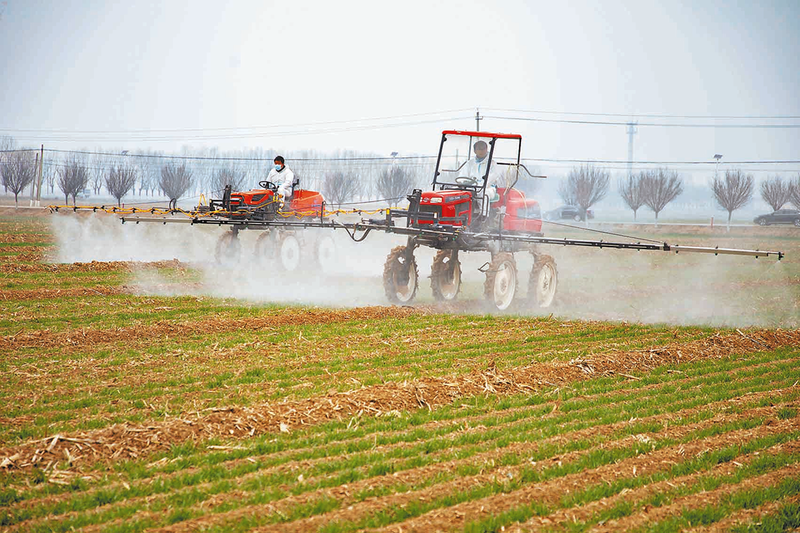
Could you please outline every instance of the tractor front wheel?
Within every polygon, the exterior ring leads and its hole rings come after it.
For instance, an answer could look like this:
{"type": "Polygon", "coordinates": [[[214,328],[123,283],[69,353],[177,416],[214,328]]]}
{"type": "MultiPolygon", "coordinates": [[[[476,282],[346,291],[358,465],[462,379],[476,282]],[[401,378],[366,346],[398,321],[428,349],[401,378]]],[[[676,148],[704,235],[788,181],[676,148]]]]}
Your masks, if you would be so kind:
{"type": "Polygon", "coordinates": [[[529,302],[541,308],[546,308],[552,305],[556,293],[558,282],[558,276],[555,261],[551,256],[536,254],[534,257],[534,264],[532,268],[529,281],[528,296],[529,302]]]}
{"type": "Polygon", "coordinates": [[[407,246],[399,246],[392,249],[386,260],[383,275],[383,281],[385,293],[389,301],[395,304],[408,304],[413,300],[417,292],[418,280],[418,269],[412,250],[407,250],[407,246]]]}
{"type": "Polygon", "coordinates": [[[215,250],[215,258],[218,263],[225,266],[229,266],[237,264],[239,261],[241,253],[241,245],[237,234],[231,230],[226,232],[220,236],[217,242],[215,250]]]}
{"type": "Polygon", "coordinates": [[[516,262],[512,253],[497,253],[492,259],[486,272],[486,278],[484,286],[484,296],[491,307],[501,311],[508,309],[513,303],[517,291],[518,281],[516,262]]]}
{"type": "Polygon", "coordinates": [[[439,250],[434,259],[431,271],[431,286],[434,298],[439,301],[451,301],[455,300],[460,290],[461,284],[461,268],[457,250],[439,250]]]}

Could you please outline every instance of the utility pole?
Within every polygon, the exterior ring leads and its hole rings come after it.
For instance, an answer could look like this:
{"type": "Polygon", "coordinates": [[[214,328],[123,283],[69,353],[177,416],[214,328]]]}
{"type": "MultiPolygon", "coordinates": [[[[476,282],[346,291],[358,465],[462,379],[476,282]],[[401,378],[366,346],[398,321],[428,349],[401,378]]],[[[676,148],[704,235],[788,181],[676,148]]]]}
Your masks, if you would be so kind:
{"type": "Polygon", "coordinates": [[[628,177],[632,176],[633,149],[634,145],[634,136],[638,131],[637,124],[638,126],[638,121],[636,122],[631,122],[627,123],[626,133],[628,134],[628,177]]]}
{"type": "MultiPolygon", "coordinates": [[[[34,207],[34,200],[36,196],[36,182],[31,182],[30,202],[29,205],[30,207],[34,207]]],[[[39,165],[40,161],[38,151],[35,154],[35,170],[38,174],[39,165]]]]}
{"type": "Polygon", "coordinates": [[[718,177],[719,164],[720,160],[723,156],[722,154],[716,154],[713,156],[716,161],[715,166],[715,178],[718,177]]]}
{"type": "Polygon", "coordinates": [[[480,121],[484,118],[480,116],[479,109],[476,109],[476,131],[480,132],[480,121]]]}
{"type": "Polygon", "coordinates": [[[36,207],[40,207],[41,193],[41,189],[43,177],[43,172],[44,148],[42,143],[41,150],[39,160],[38,177],[37,182],[36,203],[36,207]]]}

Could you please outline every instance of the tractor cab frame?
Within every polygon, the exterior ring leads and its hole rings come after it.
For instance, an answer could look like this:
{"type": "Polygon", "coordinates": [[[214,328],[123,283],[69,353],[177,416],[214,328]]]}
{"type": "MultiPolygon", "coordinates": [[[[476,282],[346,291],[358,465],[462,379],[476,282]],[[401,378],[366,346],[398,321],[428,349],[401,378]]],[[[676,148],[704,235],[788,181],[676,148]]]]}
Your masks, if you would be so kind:
{"type": "MultiPolygon", "coordinates": [[[[443,229],[468,228],[475,229],[483,227],[491,219],[492,208],[502,210],[509,198],[503,191],[513,188],[518,178],[521,158],[521,135],[453,130],[444,130],[442,135],[430,191],[414,190],[408,198],[410,203],[407,213],[409,227],[439,227],[443,229]],[[482,159],[476,150],[481,144],[484,150],[482,159]]],[[[404,216],[399,211],[394,216],[404,216]]]]}

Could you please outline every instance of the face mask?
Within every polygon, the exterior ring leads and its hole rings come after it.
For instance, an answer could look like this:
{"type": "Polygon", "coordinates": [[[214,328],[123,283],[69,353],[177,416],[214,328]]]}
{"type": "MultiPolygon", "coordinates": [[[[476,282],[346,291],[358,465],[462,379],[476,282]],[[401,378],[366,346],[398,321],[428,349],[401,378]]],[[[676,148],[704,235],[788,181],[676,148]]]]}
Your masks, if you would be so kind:
{"type": "Polygon", "coordinates": [[[280,171],[282,168],[283,167],[279,164],[276,164],[274,167],[276,171],[280,171]]]}

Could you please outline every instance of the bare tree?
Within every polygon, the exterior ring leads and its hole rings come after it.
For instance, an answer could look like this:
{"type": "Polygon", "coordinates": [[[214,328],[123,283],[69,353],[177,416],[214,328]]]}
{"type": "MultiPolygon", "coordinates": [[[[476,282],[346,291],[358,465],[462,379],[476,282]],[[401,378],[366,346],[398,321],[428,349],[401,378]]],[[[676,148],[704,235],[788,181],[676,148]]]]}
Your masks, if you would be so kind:
{"type": "Polygon", "coordinates": [[[774,176],[773,178],[766,180],[761,183],[760,190],[761,195],[764,201],[772,207],[773,211],[779,210],[790,200],[792,193],[792,187],[791,183],[783,181],[780,176],[774,176]]]}
{"type": "Polygon", "coordinates": [[[241,190],[246,178],[246,172],[235,167],[227,167],[214,170],[210,185],[212,193],[221,194],[224,189],[227,185],[230,185],[233,191],[241,190]]]}
{"type": "MultiPolygon", "coordinates": [[[[7,136],[0,136],[0,164],[2,164],[6,158],[15,147],[15,141],[13,137],[7,136]]],[[[4,192],[7,193],[9,188],[4,184],[4,192]]]]}
{"type": "Polygon", "coordinates": [[[2,174],[2,182],[7,191],[9,190],[15,195],[15,206],[18,207],[18,196],[25,188],[33,182],[37,175],[37,163],[33,155],[29,152],[21,152],[15,152],[7,153],[0,165],[0,170],[2,174]]]}
{"type": "Polygon", "coordinates": [[[47,185],[50,191],[50,195],[54,194],[54,190],[56,182],[57,173],[55,171],[53,167],[46,163],[43,166],[43,180],[47,185]]]}
{"type": "Polygon", "coordinates": [[[161,175],[159,183],[159,187],[170,200],[170,209],[176,208],[177,200],[185,194],[191,187],[193,183],[192,171],[187,168],[186,163],[179,165],[175,163],[169,163],[161,167],[161,175]]]}
{"type": "Polygon", "coordinates": [[[390,205],[397,205],[399,200],[404,198],[406,194],[410,193],[414,186],[414,180],[411,174],[397,165],[393,165],[379,174],[375,186],[380,197],[387,200],[390,205]]]}
{"type": "Polygon", "coordinates": [[[77,157],[75,157],[66,162],[63,167],[59,169],[58,186],[65,195],[65,203],[68,203],[69,196],[73,196],[73,205],[76,205],[76,198],[77,194],[87,187],[89,180],[89,172],[83,160],[77,157]]]}
{"type": "Polygon", "coordinates": [[[655,217],[657,227],[659,213],[671,202],[683,192],[683,181],[680,177],[677,172],[662,168],[644,172],[640,174],[643,189],[644,199],[644,204],[655,212],[655,217]]]}
{"type": "Polygon", "coordinates": [[[157,189],[160,178],[160,167],[158,163],[150,160],[145,160],[142,167],[139,192],[139,196],[142,196],[143,190],[148,196],[152,196],[157,189]]]}
{"type": "Polygon", "coordinates": [[[721,207],[728,211],[728,218],[727,227],[730,228],[730,223],[732,212],[742,207],[748,203],[752,197],[754,189],[754,177],[750,174],[745,174],[740,170],[727,170],[723,178],[715,175],[712,180],[711,187],[716,200],[721,207]]]}
{"type": "MultiPolygon", "coordinates": [[[[604,198],[608,192],[610,175],[606,170],[590,165],[582,166],[571,170],[566,180],[561,182],[558,190],[559,194],[566,204],[579,206],[585,212],[592,206],[604,198]]],[[[588,225],[588,216],[586,220],[588,225]]]]}
{"type": "Polygon", "coordinates": [[[645,191],[643,182],[646,174],[643,172],[638,174],[631,174],[626,178],[621,180],[618,186],[619,193],[625,203],[633,210],[634,218],[636,222],[637,213],[638,209],[645,205],[645,191]]]}
{"type": "Polygon", "coordinates": [[[105,157],[98,154],[94,156],[90,161],[90,166],[93,167],[90,173],[90,183],[93,195],[99,195],[101,191],[104,181],[107,175],[107,171],[104,171],[103,168],[107,161],[105,157]]]}
{"type": "Polygon", "coordinates": [[[792,182],[790,182],[790,201],[796,208],[800,209],[800,175],[798,175],[796,179],[792,182]]]}
{"type": "Polygon", "coordinates": [[[126,165],[118,165],[108,170],[105,177],[105,184],[107,189],[112,196],[117,199],[119,207],[121,204],[121,198],[123,197],[134,188],[138,175],[137,168],[126,165]]]}
{"type": "Polygon", "coordinates": [[[340,171],[334,171],[326,174],[323,180],[322,191],[327,201],[337,206],[341,206],[345,202],[353,198],[358,190],[359,185],[356,179],[350,174],[340,171]]]}

